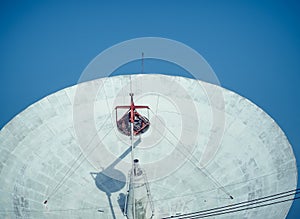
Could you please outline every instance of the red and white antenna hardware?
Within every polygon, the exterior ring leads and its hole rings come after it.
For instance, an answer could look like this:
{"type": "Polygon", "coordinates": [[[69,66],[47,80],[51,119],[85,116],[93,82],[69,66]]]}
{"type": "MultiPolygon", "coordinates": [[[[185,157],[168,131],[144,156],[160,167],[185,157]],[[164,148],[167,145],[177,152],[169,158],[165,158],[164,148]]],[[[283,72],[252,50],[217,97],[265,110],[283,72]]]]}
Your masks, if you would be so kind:
{"type": "Polygon", "coordinates": [[[115,107],[116,111],[116,121],[118,129],[121,133],[126,135],[129,136],[132,134],[135,136],[143,133],[147,131],[150,125],[150,123],[148,119],[137,112],[137,109],[150,109],[149,106],[136,106],[134,103],[133,98],[134,94],[130,92],[131,101],[131,105],[123,106],[117,106],[115,107]],[[118,109],[128,109],[128,111],[121,117],[123,118],[118,119],[118,109]],[[131,127],[129,126],[132,126],[133,130],[131,133],[131,127]]]}

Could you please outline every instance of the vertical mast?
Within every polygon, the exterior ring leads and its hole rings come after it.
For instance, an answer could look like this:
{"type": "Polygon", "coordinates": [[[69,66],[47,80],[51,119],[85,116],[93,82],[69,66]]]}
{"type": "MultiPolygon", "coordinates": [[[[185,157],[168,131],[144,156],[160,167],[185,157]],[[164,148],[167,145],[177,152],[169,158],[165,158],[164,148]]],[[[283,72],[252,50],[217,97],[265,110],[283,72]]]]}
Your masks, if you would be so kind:
{"type": "Polygon", "coordinates": [[[144,71],[144,53],[142,51],[142,68],[141,72],[143,75],[144,71]]]}
{"type": "MultiPolygon", "coordinates": [[[[154,213],[153,204],[150,195],[150,191],[147,179],[145,174],[143,170],[139,167],[138,163],[138,159],[135,159],[134,152],[134,137],[141,134],[145,132],[149,129],[150,123],[148,119],[140,114],[136,109],[149,109],[149,106],[142,106],[144,105],[135,106],[133,99],[133,96],[131,74],[130,77],[130,105],[124,106],[116,106],[116,119],[117,127],[120,132],[125,135],[130,136],[131,160],[132,167],[130,172],[130,180],[128,184],[128,193],[125,202],[125,206],[124,215],[129,219],[138,219],[147,217],[152,218],[154,213]],[[118,120],[118,109],[127,109],[127,112],[118,120]],[[148,212],[148,204],[150,204],[150,209],[148,212]]],[[[144,70],[144,55],[142,52],[142,74],[144,70]]]]}
{"type": "Polygon", "coordinates": [[[131,143],[131,161],[132,165],[131,180],[130,178],[131,183],[132,195],[133,219],[135,219],[135,204],[134,187],[134,145],[133,141],[134,135],[134,110],[135,110],[134,106],[133,97],[133,93],[130,93],[131,98],[130,113],[130,125],[131,143]]]}

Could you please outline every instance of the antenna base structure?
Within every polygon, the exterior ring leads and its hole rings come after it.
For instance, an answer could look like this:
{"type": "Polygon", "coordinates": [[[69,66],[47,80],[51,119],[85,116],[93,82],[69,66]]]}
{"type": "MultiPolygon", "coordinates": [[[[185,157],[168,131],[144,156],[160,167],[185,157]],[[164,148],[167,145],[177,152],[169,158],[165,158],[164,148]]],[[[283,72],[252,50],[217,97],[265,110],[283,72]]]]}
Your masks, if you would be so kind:
{"type": "Polygon", "coordinates": [[[125,202],[125,206],[124,215],[129,219],[152,219],[154,216],[154,206],[151,195],[150,190],[149,184],[147,179],[146,172],[140,167],[138,159],[134,159],[134,164],[132,169],[129,174],[130,181],[128,185],[128,191],[125,202]]]}

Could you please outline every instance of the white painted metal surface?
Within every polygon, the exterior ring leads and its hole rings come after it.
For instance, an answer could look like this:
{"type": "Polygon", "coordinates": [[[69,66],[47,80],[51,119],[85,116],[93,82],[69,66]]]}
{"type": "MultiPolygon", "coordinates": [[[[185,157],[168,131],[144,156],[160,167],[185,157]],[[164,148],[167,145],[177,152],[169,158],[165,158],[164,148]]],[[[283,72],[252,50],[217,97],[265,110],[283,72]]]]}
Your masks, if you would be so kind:
{"type": "MultiPolygon", "coordinates": [[[[285,135],[272,118],[248,100],[228,90],[209,84],[186,78],[153,74],[132,76],[136,104],[149,105],[151,109],[149,116],[151,127],[141,138],[135,137],[135,156],[147,174],[155,211],[155,218],[197,211],[253,199],[294,189],[297,183],[297,174],[295,158],[291,147],[285,135]],[[225,108],[218,105],[219,101],[211,100],[221,92],[225,108]],[[211,143],[209,139],[220,139],[220,142],[211,143]],[[235,198],[230,200],[224,189],[235,198]],[[224,120],[224,126],[222,130],[222,122],[215,127],[214,124],[224,120]],[[209,96],[207,91],[217,94],[209,96]]],[[[114,106],[129,104],[129,76],[119,76],[88,82],[61,90],[38,101],[12,119],[0,132],[0,218],[124,218],[122,211],[125,202],[127,174],[131,167],[130,156],[130,139],[118,132],[115,123],[114,106]],[[47,199],[47,204],[42,203],[47,199]]],[[[292,202],[286,202],[281,204],[219,216],[214,218],[246,218],[279,219],[286,217],[292,202]]],[[[144,115],[148,116],[146,111],[141,111],[144,115]]]]}

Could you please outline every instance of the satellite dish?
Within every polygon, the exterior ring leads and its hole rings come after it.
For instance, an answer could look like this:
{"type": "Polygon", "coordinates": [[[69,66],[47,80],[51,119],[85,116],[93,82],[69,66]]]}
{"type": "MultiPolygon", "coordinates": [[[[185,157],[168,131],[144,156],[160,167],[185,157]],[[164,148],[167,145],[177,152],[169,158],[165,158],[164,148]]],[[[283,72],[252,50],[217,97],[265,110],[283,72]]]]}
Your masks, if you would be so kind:
{"type": "MultiPolygon", "coordinates": [[[[198,216],[188,216],[192,213],[253,200],[295,189],[297,184],[297,167],[292,148],[283,132],[273,119],[257,106],[245,98],[229,90],[207,83],[187,78],[154,74],[147,75],[117,76],[90,81],[63,89],[48,96],[33,104],[19,114],[0,130],[0,218],[125,218],[124,213],[132,201],[126,202],[130,183],[132,166],[130,154],[134,148],[134,159],[139,159],[136,169],[147,173],[147,179],[152,201],[144,201],[154,209],[154,215],[150,207],[146,214],[154,218],[201,218],[198,216]],[[140,109],[136,109],[134,129],[136,133],[131,140],[121,123],[128,125],[128,119],[133,115],[127,112],[116,118],[114,107],[128,105],[129,76],[132,78],[135,106],[149,106],[149,115],[144,114],[140,109]],[[218,92],[222,94],[224,107],[218,105],[217,96],[218,92]],[[91,98],[89,91],[99,90],[95,98],[91,98]],[[81,96],[74,102],[79,90],[81,96]],[[208,97],[207,90],[214,94],[208,97]],[[137,128],[139,123],[143,129],[137,128]],[[221,141],[214,142],[214,138],[221,141]]],[[[291,200],[273,205],[234,212],[218,216],[218,218],[263,218],[278,219],[285,218],[292,204],[291,200]]],[[[142,175],[137,174],[139,183],[143,181],[142,175]]],[[[141,205],[140,212],[144,211],[146,205],[141,205]]]]}

